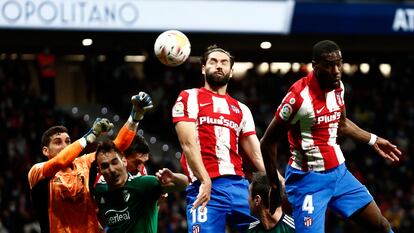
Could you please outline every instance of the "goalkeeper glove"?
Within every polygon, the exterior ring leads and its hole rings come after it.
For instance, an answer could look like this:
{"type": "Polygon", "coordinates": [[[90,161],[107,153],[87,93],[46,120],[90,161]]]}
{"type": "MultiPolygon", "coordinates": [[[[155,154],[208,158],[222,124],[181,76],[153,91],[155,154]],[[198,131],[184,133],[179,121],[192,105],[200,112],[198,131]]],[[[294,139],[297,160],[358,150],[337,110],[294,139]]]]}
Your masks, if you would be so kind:
{"type": "Polygon", "coordinates": [[[83,136],[86,140],[88,144],[93,143],[96,139],[96,138],[100,136],[101,134],[102,133],[110,131],[113,127],[114,126],[108,119],[104,118],[96,118],[91,129],[83,136]]]}
{"type": "Polygon", "coordinates": [[[143,119],[144,115],[145,112],[153,108],[153,104],[150,95],[144,92],[139,92],[139,94],[131,97],[132,109],[131,113],[131,117],[134,122],[138,122],[143,119]]]}

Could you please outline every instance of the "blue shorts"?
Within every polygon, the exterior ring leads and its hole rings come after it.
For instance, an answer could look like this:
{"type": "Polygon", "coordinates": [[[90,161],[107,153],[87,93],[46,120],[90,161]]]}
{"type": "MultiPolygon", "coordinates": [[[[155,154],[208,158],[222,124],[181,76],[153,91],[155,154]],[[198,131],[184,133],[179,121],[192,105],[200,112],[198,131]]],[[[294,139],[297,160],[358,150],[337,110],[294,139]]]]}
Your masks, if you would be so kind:
{"type": "Polygon", "coordinates": [[[365,186],[360,183],[348,170],[344,163],[339,166],[324,172],[304,172],[288,166],[286,170],[286,192],[293,209],[293,215],[295,223],[296,232],[316,232],[325,233],[325,213],[328,206],[347,219],[354,213],[371,202],[373,198],[365,186]]]}
{"type": "Polygon", "coordinates": [[[250,223],[258,220],[251,216],[250,213],[248,198],[249,198],[248,189],[249,184],[247,180],[239,176],[226,176],[213,179],[212,184],[211,198],[203,212],[200,211],[201,206],[191,212],[191,208],[196,199],[196,197],[199,192],[199,187],[200,183],[197,181],[187,187],[187,214],[188,232],[217,233],[225,232],[226,223],[242,231],[248,228],[249,224],[250,223]]]}

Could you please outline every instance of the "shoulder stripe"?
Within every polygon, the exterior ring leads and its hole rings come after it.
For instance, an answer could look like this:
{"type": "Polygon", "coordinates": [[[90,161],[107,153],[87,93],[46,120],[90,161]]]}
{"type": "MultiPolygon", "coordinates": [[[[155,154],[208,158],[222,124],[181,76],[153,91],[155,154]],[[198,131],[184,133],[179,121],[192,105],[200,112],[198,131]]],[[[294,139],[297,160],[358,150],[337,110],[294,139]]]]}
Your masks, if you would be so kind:
{"type": "Polygon", "coordinates": [[[295,228],[294,221],[292,217],[288,215],[285,214],[282,220],[282,221],[288,225],[293,228],[295,228]]]}
{"type": "Polygon", "coordinates": [[[258,219],[257,221],[250,223],[248,229],[252,229],[261,223],[260,222],[258,219]]]}

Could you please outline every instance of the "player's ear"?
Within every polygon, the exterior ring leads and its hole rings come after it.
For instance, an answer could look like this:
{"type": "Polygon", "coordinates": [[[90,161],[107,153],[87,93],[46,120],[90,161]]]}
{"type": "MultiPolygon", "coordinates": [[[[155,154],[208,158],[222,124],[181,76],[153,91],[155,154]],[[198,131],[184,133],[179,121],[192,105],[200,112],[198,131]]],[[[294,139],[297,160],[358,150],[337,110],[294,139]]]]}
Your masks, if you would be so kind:
{"type": "Polygon", "coordinates": [[[315,60],[312,60],[312,68],[315,68],[316,64],[317,64],[315,60]]]}
{"type": "Polygon", "coordinates": [[[255,195],[254,200],[254,202],[255,206],[259,206],[261,203],[262,202],[261,197],[260,195],[255,195]]]}
{"type": "Polygon", "coordinates": [[[45,146],[43,146],[42,150],[42,154],[47,157],[49,158],[49,148],[45,146]]]}
{"type": "Polygon", "coordinates": [[[202,74],[205,75],[205,65],[202,65],[202,74]]]}
{"type": "Polygon", "coordinates": [[[233,75],[233,68],[231,68],[229,76],[231,79],[233,75]]]}
{"type": "Polygon", "coordinates": [[[126,156],[122,156],[122,161],[125,167],[127,166],[127,161],[125,157],[126,156]]]}

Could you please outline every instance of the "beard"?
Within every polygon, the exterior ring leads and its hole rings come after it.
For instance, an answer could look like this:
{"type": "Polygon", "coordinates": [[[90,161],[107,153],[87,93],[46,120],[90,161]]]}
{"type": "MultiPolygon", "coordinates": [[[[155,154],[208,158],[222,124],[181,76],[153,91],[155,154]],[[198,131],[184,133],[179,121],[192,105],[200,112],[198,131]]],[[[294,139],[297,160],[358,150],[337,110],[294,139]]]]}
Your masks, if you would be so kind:
{"type": "Polygon", "coordinates": [[[205,78],[208,84],[213,87],[221,87],[227,85],[230,79],[230,75],[229,73],[227,74],[220,75],[216,73],[206,73],[205,78]]]}

